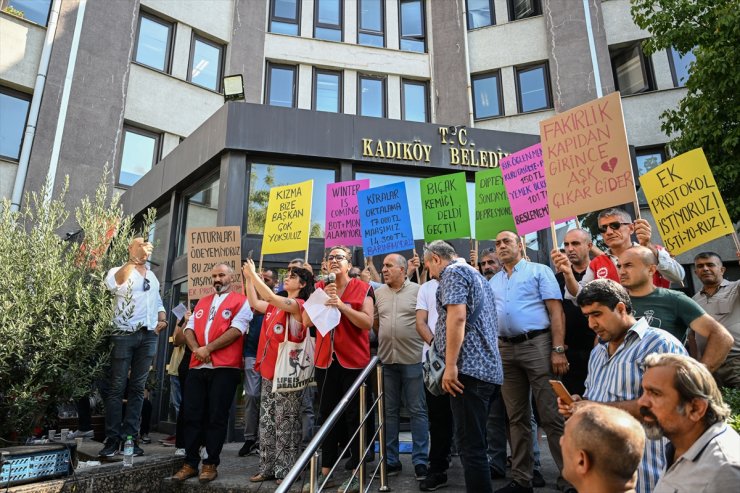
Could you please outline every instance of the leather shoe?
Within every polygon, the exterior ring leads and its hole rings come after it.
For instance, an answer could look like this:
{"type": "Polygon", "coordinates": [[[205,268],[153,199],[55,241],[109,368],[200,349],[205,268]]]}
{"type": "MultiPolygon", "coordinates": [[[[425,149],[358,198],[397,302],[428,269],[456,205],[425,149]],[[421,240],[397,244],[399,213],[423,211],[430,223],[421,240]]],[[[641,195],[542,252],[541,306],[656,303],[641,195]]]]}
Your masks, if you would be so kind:
{"type": "Polygon", "coordinates": [[[217,478],[218,475],[217,470],[217,466],[214,464],[203,464],[199,478],[200,483],[206,483],[212,481],[217,478]]]}
{"type": "Polygon", "coordinates": [[[186,463],[171,477],[172,481],[181,482],[198,475],[198,470],[186,463]]]}

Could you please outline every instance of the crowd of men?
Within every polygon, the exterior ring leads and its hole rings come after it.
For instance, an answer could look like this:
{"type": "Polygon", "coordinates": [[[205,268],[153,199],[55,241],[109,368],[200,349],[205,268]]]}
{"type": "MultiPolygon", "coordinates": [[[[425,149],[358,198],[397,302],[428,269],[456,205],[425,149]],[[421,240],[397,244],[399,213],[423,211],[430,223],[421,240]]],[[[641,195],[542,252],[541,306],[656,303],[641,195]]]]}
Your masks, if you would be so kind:
{"type": "MultiPolygon", "coordinates": [[[[459,256],[452,245],[439,239],[425,246],[422,258],[390,254],[384,257],[380,274],[371,263],[350,269],[349,276],[368,283],[374,309],[371,341],[376,341],[385,387],[386,469],[389,477],[403,473],[399,455],[399,425],[402,403],[410,416],[413,473],[421,491],[434,491],[447,485],[450,452],[455,448],[461,457],[468,492],[493,492],[491,479],[510,478],[510,483],[495,493],[531,492],[550,480],[560,491],[636,491],[641,493],[679,491],[730,491],[740,480],[740,437],[724,422],[729,414],[718,387],[740,388],[740,281],[724,280],[723,260],[713,251],[696,254],[694,270],[703,287],[692,298],[667,287],[684,279],[684,269],[664,248],[653,243],[650,224],[618,208],[599,213],[597,225],[607,251],[595,249],[590,232],[579,228],[567,231],[561,248],[551,252],[552,267],[530,261],[524,244],[514,231],[503,231],[495,237],[495,248],[471,253],[470,262],[459,256]],[[431,345],[444,360],[443,395],[433,395],[424,387],[422,362],[431,345]],[[542,429],[560,476],[545,479],[539,469],[538,428],[542,429]],[[571,395],[556,397],[551,381],[561,380],[571,395]]],[[[238,455],[244,456],[258,449],[260,377],[253,371],[262,317],[251,309],[244,294],[231,292],[232,269],[221,263],[212,272],[214,294],[202,299],[180,324],[180,338],[191,355],[186,378],[182,378],[184,423],[182,427],[185,464],[173,479],[182,481],[197,475],[203,483],[215,479],[234,391],[243,380],[245,397],[245,441],[238,455]]],[[[111,390],[106,400],[106,444],[100,455],[114,455],[127,435],[138,436],[144,383],[151,364],[158,332],[168,326],[156,279],[145,266],[152,246],[140,238],[131,243],[128,263],[111,271],[106,280],[119,308],[112,351],[111,390]],[[125,417],[120,411],[127,374],[129,382],[125,417]]],[[[304,444],[325,416],[314,416],[316,392],[305,392],[302,407],[304,444]]],[[[275,270],[264,270],[260,277],[272,289],[279,283],[275,270]]],[[[298,259],[289,266],[312,268],[298,259]]],[[[353,469],[359,460],[354,456],[346,468],[353,469]]]]}

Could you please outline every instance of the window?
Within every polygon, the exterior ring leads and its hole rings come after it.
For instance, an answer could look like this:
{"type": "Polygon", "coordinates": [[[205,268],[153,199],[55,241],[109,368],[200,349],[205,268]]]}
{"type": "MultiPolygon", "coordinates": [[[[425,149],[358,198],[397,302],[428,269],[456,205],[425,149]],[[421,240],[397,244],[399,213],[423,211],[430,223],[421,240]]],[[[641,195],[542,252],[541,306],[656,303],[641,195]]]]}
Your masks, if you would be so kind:
{"type": "Polygon", "coordinates": [[[217,92],[220,91],[222,70],[222,59],[223,47],[215,43],[194,34],[191,46],[191,55],[189,63],[188,80],[193,83],[206,88],[217,92]]]}
{"type": "Polygon", "coordinates": [[[186,194],[183,200],[183,216],[184,220],[180,229],[177,254],[178,256],[186,253],[186,246],[187,230],[193,228],[216,227],[217,223],[219,195],[219,174],[216,173],[193,191],[186,194]]]}
{"type": "Polygon", "coordinates": [[[315,38],[333,41],[342,41],[342,19],[343,17],[342,0],[315,0],[314,35],[315,38]]]}
{"type": "Polygon", "coordinates": [[[428,121],[427,102],[427,86],[425,82],[404,80],[402,83],[402,119],[410,121],[424,122],[428,121]]]}
{"type": "Polygon", "coordinates": [[[509,16],[510,21],[522,19],[539,15],[542,13],[540,0],[508,0],[509,16]]]}
{"type": "Polygon", "coordinates": [[[299,35],[300,2],[297,0],[271,0],[270,23],[269,32],[291,35],[295,36],[299,35]]]}
{"type": "Polygon", "coordinates": [[[360,0],[358,7],[358,44],[370,46],[385,47],[384,28],[384,0],[360,0]]]}
{"type": "Polygon", "coordinates": [[[173,25],[167,22],[145,13],[141,13],[139,20],[139,27],[137,37],[136,53],[134,58],[136,62],[143,64],[160,71],[169,73],[170,69],[170,57],[172,46],[172,41],[173,25]]]}
{"type": "Polygon", "coordinates": [[[614,49],[610,49],[610,53],[614,78],[616,85],[616,89],[619,90],[622,96],[630,95],[652,90],[656,89],[649,59],[644,56],[640,42],[628,46],[614,49]]]}
{"type": "Polygon", "coordinates": [[[294,66],[274,65],[268,65],[267,94],[267,104],[275,106],[292,107],[296,107],[296,69],[294,66]]]}
{"type": "Polygon", "coordinates": [[[358,78],[359,83],[358,96],[358,113],[363,116],[379,117],[383,118],[386,116],[385,87],[385,79],[383,78],[361,75],[358,78]]]}
{"type": "Polygon", "coordinates": [[[692,50],[682,55],[674,48],[672,46],[669,50],[669,55],[671,70],[675,87],[684,87],[689,76],[689,69],[692,63],[695,62],[696,58],[692,50]]]}
{"type": "Polygon", "coordinates": [[[425,52],[425,46],[424,11],[422,0],[400,0],[400,24],[401,30],[400,49],[406,51],[425,52]]]}
{"type": "Polygon", "coordinates": [[[492,25],[495,24],[494,10],[492,4],[494,0],[467,0],[467,16],[468,28],[469,30],[492,25]]]}
{"type": "MultiPolygon", "coordinates": [[[[650,147],[636,150],[637,175],[641,176],[664,162],[666,158],[665,149],[664,147],[650,147]]],[[[637,192],[639,203],[644,204],[647,202],[643,191],[641,188],[639,179],[635,179],[635,183],[638,187],[637,192]]]]}
{"type": "Polygon", "coordinates": [[[140,178],[146,174],[159,159],[160,145],[160,135],[155,133],[131,126],[124,126],[124,131],[121,155],[120,169],[118,181],[118,185],[129,186],[134,185],[140,178]]]}
{"type": "Polygon", "coordinates": [[[342,74],[338,72],[333,72],[314,69],[313,92],[313,108],[318,111],[322,111],[338,113],[342,111],[342,74]]]}
{"type": "Polygon", "coordinates": [[[22,12],[22,18],[30,21],[42,26],[47,26],[49,14],[50,12],[51,0],[8,0],[6,3],[6,7],[11,7],[16,10],[22,12]]]}
{"type": "Polygon", "coordinates": [[[248,205],[247,233],[256,234],[262,234],[264,230],[270,188],[298,183],[309,180],[314,179],[312,199],[310,238],[324,237],[326,214],[326,197],[324,192],[328,184],[336,182],[336,172],[332,169],[325,169],[317,168],[312,164],[307,164],[300,166],[287,166],[271,164],[261,164],[255,163],[251,165],[248,205]]]}
{"type": "Polygon", "coordinates": [[[516,83],[518,102],[518,108],[520,113],[529,112],[552,107],[549,79],[547,64],[540,64],[540,65],[525,67],[516,69],[516,83]]]}
{"type": "Polygon", "coordinates": [[[499,71],[498,72],[472,76],[474,107],[474,119],[480,119],[499,116],[502,116],[501,105],[501,88],[499,71]]]}
{"type": "Polygon", "coordinates": [[[22,143],[30,105],[30,96],[4,87],[0,87],[0,158],[9,159],[15,161],[19,160],[22,143]]]}

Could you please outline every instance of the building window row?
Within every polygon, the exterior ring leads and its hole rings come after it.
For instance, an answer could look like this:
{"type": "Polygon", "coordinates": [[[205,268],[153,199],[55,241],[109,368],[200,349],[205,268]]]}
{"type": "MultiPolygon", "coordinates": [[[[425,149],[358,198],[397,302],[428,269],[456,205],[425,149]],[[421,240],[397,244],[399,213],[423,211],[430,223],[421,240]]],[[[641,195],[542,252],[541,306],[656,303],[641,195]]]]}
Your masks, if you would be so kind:
{"type": "MultiPolygon", "coordinates": [[[[399,42],[401,50],[420,52],[426,52],[425,17],[424,0],[399,0],[399,42]]],[[[385,33],[386,24],[385,17],[385,0],[357,0],[357,44],[368,46],[381,47],[386,46],[385,33]]],[[[344,40],[344,0],[315,0],[313,14],[313,38],[340,42],[344,40]]],[[[300,36],[301,0],[271,0],[268,30],[273,33],[300,36]]]]}
{"type": "MultiPolygon", "coordinates": [[[[285,107],[297,107],[298,71],[296,65],[268,64],[265,97],[266,104],[285,107]]],[[[312,84],[312,110],[340,113],[343,112],[343,72],[314,68],[312,84]]],[[[362,116],[387,117],[387,86],[385,77],[373,75],[357,74],[357,114],[362,116]]],[[[404,79],[401,82],[401,119],[424,122],[429,121],[428,82],[404,79]]]]}
{"type": "MultiPolygon", "coordinates": [[[[175,24],[157,17],[148,13],[142,12],[139,17],[139,22],[134,57],[136,62],[164,73],[171,74],[172,62],[171,57],[174,44],[175,24]]],[[[220,92],[222,80],[224,47],[221,45],[193,32],[189,54],[187,81],[213,91],[220,92]]]]}
{"type": "MultiPolygon", "coordinates": [[[[514,68],[518,112],[523,113],[546,109],[553,107],[549,72],[547,62],[534,65],[514,68]]],[[[479,120],[495,117],[504,116],[501,76],[500,70],[472,76],[474,119],[479,120]]]]}
{"type": "MultiPolygon", "coordinates": [[[[610,47],[610,55],[613,74],[616,88],[624,96],[656,90],[657,85],[651,57],[645,55],[642,49],[642,41],[637,41],[629,44],[610,47]]],[[[683,55],[671,46],[667,52],[674,87],[683,87],[688,79],[690,66],[695,60],[695,56],[691,50],[683,55]]]]}
{"type": "MultiPolygon", "coordinates": [[[[467,24],[469,30],[476,29],[497,24],[494,9],[494,0],[466,0],[467,24]]],[[[541,0],[507,0],[509,22],[530,17],[542,15],[541,0]]]]}

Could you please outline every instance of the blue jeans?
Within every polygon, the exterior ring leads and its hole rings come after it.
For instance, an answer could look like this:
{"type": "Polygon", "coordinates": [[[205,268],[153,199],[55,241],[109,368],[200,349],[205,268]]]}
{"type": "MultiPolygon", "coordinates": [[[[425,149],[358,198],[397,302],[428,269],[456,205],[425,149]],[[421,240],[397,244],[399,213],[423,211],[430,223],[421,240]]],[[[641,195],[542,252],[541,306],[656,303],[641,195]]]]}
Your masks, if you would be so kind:
{"type": "Polygon", "coordinates": [[[181,392],[179,376],[177,375],[170,375],[170,403],[175,410],[175,417],[179,413],[181,401],[181,392]]]}
{"type": "Polygon", "coordinates": [[[139,330],[129,335],[119,335],[111,336],[112,347],[111,352],[110,386],[106,400],[106,438],[115,439],[123,440],[130,435],[135,437],[139,432],[145,385],[157,346],[158,336],[152,331],[139,330]],[[124,417],[122,410],[124,393],[128,379],[128,386],[126,412],[124,417]]]}
{"type": "Polygon", "coordinates": [[[255,357],[244,357],[244,377],[243,384],[245,396],[245,427],[244,436],[245,440],[251,440],[258,441],[258,435],[260,412],[260,399],[262,378],[259,373],[254,370],[255,357]]]}
{"type": "Polygon", "coordinates": [[[459,374],[458,378],[464,387],[463,393],[449,399],[455,424],[456,439],[464,470],[465,483],[467,492],[476,493],[489,493],[493,491],[491,482],[487,456],[486,424],[491,400],[495,398],[499,391],[499,385],[486,382],[464,374],[459,374]]]}
{"type": "Polygon", "coordinates": [[[388,464],[393,465],[399,464],[399,422],[401,403],[401,391],[408,411],[410,415],[412,440],[412,464],[417,465],[428,465],[429,431],[424,384],[421,363],[414,364],[392,364],[383,366],[383,371],[386,413],[385,423],[387,434],[386,452],[388,464]]]}

